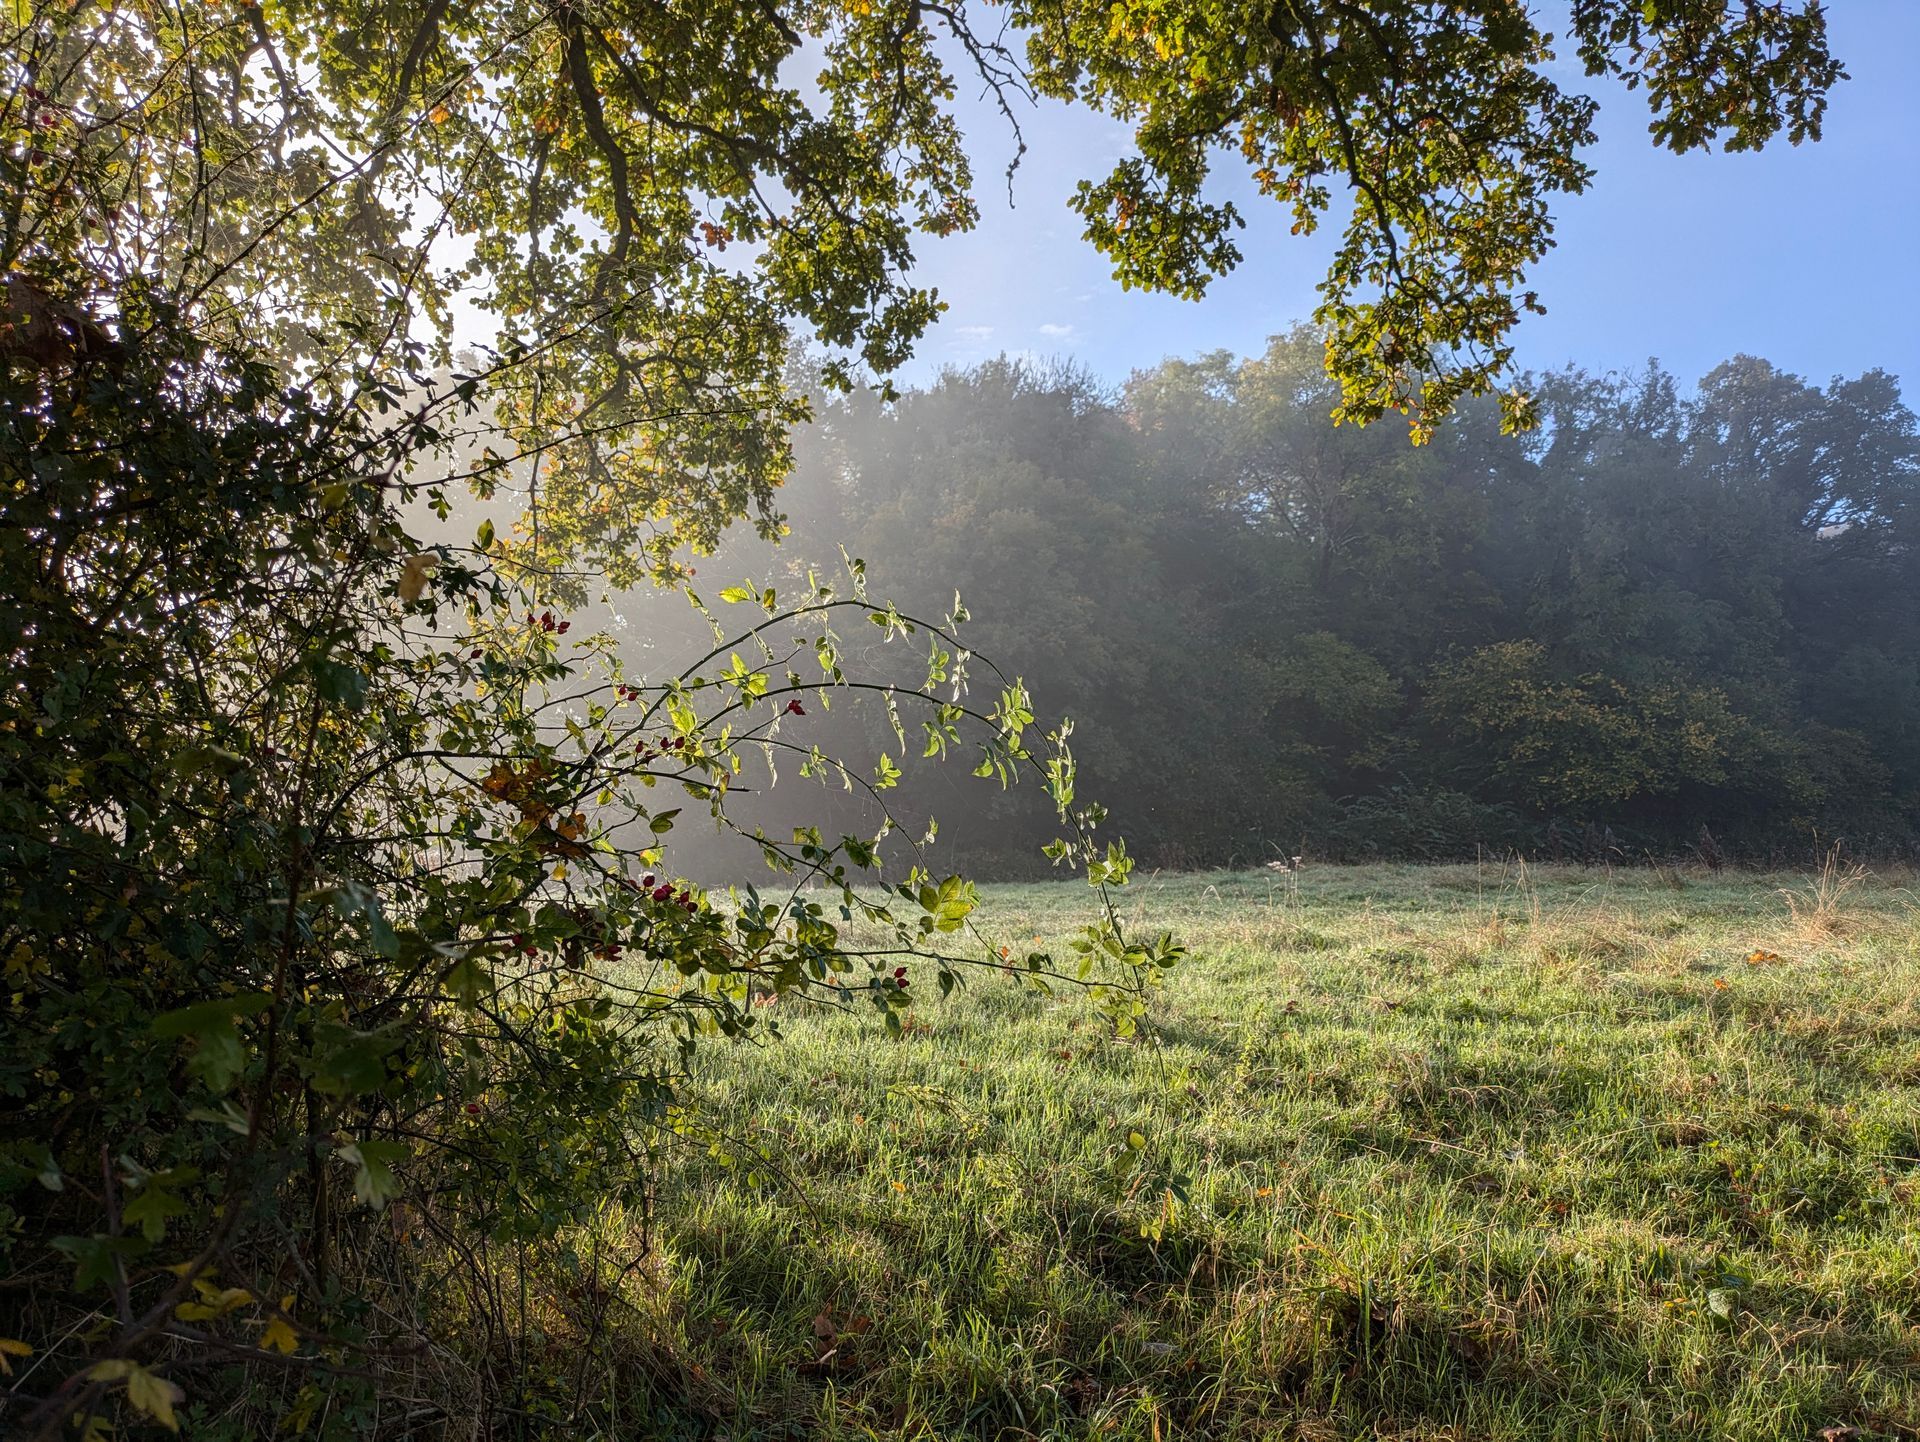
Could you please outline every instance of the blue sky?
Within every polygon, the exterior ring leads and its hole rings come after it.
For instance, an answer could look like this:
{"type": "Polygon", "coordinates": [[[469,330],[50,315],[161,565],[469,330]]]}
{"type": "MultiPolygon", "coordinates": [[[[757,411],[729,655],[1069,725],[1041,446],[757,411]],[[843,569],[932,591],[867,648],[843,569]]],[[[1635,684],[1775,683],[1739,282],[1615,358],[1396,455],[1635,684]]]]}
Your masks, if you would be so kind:
{"type": "MultiPolygon", "coordinates": [[[[1518,336],[1519,361],[1528,367],[1632,368],[1654,356],[1687,383],[1736,352],[1758,354],[1818,382],[1880,366],[1901,376],[1920,405],[1920,323],[1912,273],[1920,261],[1920,81],[1920,0],[1829,0],[1832,46],[1853,77],[1834,93],[1821,142],[1796,148],[1780,143],[1759,154],[1675,156],[1652,147],[1643,97],[1589,81],[1574,62],[1562,60],[1560,84],[1600,96],[1599,142],[1588,155],[1598,177],[1586,195],[1560,198],[1556,248],[1532,280],[1550,314],[1525,319],[1518,336]]],[[[937,286],[950,308],[901,379],[921,383],[945,364],[967,364],[1003,351],[1074,357],[1111,382],[1171,354],[1261,350],[1266,336],[1310,315],[1337,222],[1313,238],[1292,237],[1282,208],[1254,193],[1224,156],[1217,175],[1220,192],[1243,201],[1242,265],[1195,303],[1121,290],[1065,205],[1077,178],[1102,174],[1128,143],[1126,128],[1082,109],[1048,105],[1022,115],[1029,151],[1015,179],[1012,209],[1000,180],[1013,141],[989,106],[966,106],[983,216],[971,234],[923,245],[915,279],[937,286]]]]}

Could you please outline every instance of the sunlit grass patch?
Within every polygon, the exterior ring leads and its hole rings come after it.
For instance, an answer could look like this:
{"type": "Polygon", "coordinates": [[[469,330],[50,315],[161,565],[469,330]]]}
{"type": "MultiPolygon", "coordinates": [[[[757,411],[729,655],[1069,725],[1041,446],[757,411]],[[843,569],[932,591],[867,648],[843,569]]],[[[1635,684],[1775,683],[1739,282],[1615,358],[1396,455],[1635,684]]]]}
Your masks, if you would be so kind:
{"type": "MultiPolygon", "coordinates": [[[[1826,890],[1828,924],[1813,930],[1781,897],[1804,879],[1554,869],[1380,867],[1148,879],[1134,902],[1143,922],[1176,929],[1197,953],[1158,1002],[1156,1042],[1115,1042],[1083,1007],[983,974],[896,1041],[864,1018],[787,1012],[780,1044],[729,1048],[701,1072],[702,1107],[736,1139],[727,1149],[670,1154],[653,1218],[663,1265],[650,1276],[649,1333],[675,1369],[638,1368],[632,1381],[663,1435],[761,1437],[1815,1438],[1827,1426],[1894,1438],[1920,1423],[1920,952],[1900,888],[1873,878],[1826,890]]],[[[983,925],[996,944],[1054,943],[1083,919],[1084,887],[989,888],[983,925]]]]}

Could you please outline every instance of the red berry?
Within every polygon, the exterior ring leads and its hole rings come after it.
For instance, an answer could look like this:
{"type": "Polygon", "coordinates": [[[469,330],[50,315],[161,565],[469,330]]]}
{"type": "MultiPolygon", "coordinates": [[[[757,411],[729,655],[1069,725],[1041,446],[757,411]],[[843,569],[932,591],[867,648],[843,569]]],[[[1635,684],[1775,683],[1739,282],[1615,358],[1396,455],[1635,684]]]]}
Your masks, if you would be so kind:
{"type": "Polygon", "coordinates": [[[482,1109],[478,1103],[470,1102],[465,1104],[464,1110],[471,1115],[478,1115],[482,1109]]]}
{"type": "Polygon", "coordinates": [[[646,872],[641,879],[641,886],[650,890],[657,884],[655,874],[651,872],[646,872]]]}
{"type": "Polygon", "coordinates": [[[789,701],[784,710],[788,714],[804,716],[806,713],[802,704],[798,697],[789,701]]]}

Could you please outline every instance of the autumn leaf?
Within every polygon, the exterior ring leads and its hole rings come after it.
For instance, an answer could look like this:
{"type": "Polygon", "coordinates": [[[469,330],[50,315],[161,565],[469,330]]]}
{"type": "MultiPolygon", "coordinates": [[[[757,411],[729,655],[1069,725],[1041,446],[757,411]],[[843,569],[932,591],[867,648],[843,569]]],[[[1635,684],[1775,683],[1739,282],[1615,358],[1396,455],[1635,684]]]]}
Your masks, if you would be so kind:
{"type": "Polygon", "coordinates": [[[195,1278],[194,1285],[200,1300],[180,1303],[175,1309],[175,1318],[191,1322],[213,1320],[254,1301],[252,1294],[244,1288],[237,1287],[221,1288],[203,1278],[195,1278]]]}
{"type": "Polygon", "coordinates": [[[550,769],[542,762],[536,761],[517,771],[509,762],[496,762],[479,784],[486,795],[515,806],[527,821],[539,826],[552,814],[553,808],[534,794],[535,788],[550,775],[550,769]]]}
{"type": "Polygon", "coordinates": [[[184,1399],[182,1389],[129,1359],[108,1359],[95,1364],[86,1374],[90,1380],[107,1383],[124,1383],[128,1402],[138,1411],[154,1419],[171,1431],[178,1432],[178,1422],[174,1412],[174,1405],[184,1399]]]}
{"type": "Polygon", "coordinates": [[[174,1411],[175,1404],[184,1400],[184,1393],[177,1385],[162,1378],[142,1367],[134,1366],[127,1377],[127,1397],[131,1405],[139,1411],[151,1417],[170,1431],[178,1432],[178,1424],[174,1411]]]}
{"type": "Polygon", "coordinates": [[[439,557],[431,552],[421,552],[410,556],[403,562],[397,590],[403,603],[411,604],[421,599],[429,579],[439,565],[439,557]]]}
{"type": "Polygon", "coordinates": [[[298,1347],[298,1338],[287,1319],[294,1302],[294,1297],[289,1295],[282,1298],[277,1312],[268,1321],[259,1338],[259,1346],[264,1350],[274,1350],[286,1355],[292,1355],[298,1347]]]}

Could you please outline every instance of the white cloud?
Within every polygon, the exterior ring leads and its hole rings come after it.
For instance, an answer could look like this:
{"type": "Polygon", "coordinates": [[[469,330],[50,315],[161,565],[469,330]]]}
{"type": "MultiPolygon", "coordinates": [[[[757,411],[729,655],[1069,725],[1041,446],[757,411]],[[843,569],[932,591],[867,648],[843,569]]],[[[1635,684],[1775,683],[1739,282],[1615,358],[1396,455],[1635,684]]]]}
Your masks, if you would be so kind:
{"type": "Polygon", "coordinates": [[[1052,339],[1062,340],[1072,338],[1075,334],[1075,327],[1070,324],[1046,323],[1038,326],[1038,335],[1052,339]]]}
{"type": "Polygon", "coordinates": [[[972,341],[983,342],[991,338],[994,332],[993,325],[976,324],[953,327],[953,334],[960,338],[972,341]]]}

